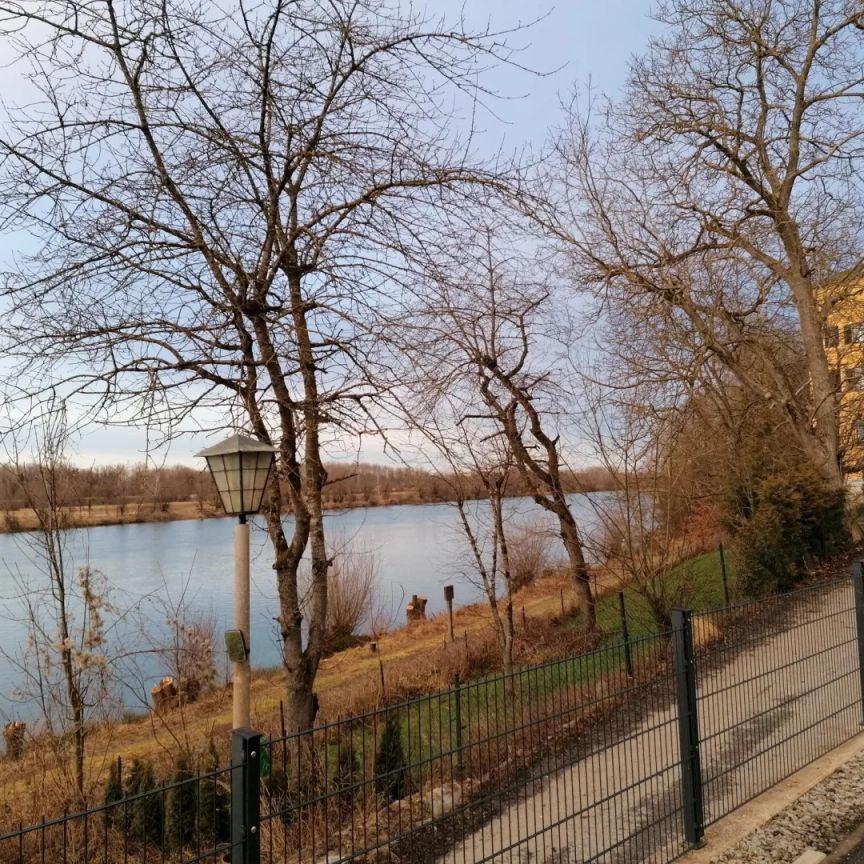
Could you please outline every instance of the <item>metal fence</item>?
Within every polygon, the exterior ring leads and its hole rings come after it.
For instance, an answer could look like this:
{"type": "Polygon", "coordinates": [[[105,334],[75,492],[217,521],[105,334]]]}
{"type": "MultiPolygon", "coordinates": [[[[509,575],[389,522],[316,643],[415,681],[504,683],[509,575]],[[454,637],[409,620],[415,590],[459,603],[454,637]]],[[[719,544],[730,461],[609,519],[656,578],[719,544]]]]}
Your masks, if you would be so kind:
{"type": "Polygon", "coordinates": [[[668,862],[702,841],[705,827],[858,732],[862,714],[862,647],[864,643],[864,585],[859,567],[853,579],[815,585],[783,596],[702,613],[676,610],[671,631],[503,675],[494,675],[300,734],[267,741],[250,729],[233,734],[232,766],[88,811],[0,835],[0,864],[31,862],[232,862],[236,864],[317,864],[391,862],[458,864],[550,862],[554,864],[668,862]]]}
{"type": "Polygon", "coordinates": [[[193,774],[174,783],[153,788],[151,772],[143,763],[132,763],[129,770],[145,791],[80,812],[42,820],[37,824],[0,834],[0,863],[5,864],[107,864],[157,862],[210,863],[235,860],[231,834],[232,790],[240,790],[244,785],[240,766],[193,774]]]}

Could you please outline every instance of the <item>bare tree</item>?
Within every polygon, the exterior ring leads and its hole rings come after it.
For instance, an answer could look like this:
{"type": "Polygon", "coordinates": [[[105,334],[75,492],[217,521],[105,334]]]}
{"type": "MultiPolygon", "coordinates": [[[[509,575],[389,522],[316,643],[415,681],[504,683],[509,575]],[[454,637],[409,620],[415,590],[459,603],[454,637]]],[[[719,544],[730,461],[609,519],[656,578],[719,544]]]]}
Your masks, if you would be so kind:
{"type": "Polygon", "coordinates": [[[109,719],[115,706],[113,657],[107,644],[113,626],[108,587],[104,575],[86,565],[73,568],[74,552],[68,548],[68,513],[64,490],[67,432],[62,406],[46,419],[45,425],[27,443],[33,448],[26,463],[18,450],[11,454],[20,495],[36,515],[38,530],[17,537],[30,568],[13,573],[17,596],[8,599],[7,613],[25,621],[27,636],[24,646],[1,650],[18,679],[13,698],[35,710],[42,723],[43,741],[51,747],[63,774],[60,782],[69,805],[83,806],[87,795],[86,751],[92,724],[109,719]]]}
{"type": "Polygon", "coordinates": [[[567,470],[562,439],[569,396],[559,379],[565,370],[556,368],[556,342],[548,337],[556,319],[566,319],[566,306],[558,303],[552,288],[532,276],[536,265],[516,250],[518,241],[498,225],[470,232],[431,266],[429,276],[416,293],[417,303],[401,324],[407,335],[404,349],[419,379],[414,386],[430,404],[443,397],[461,404],[453,413],[460,423],[474,423],[490,438],[499,438],[533,500],[556,518],[585,627],[590,630],[596,626],[595,604],[580,530],[569,503],[564,483],[567,470]]]}
{"type": "Polygon", "coordinates": [[[226,7],[175,0],[49,0],[36,6],[0,0],[0,25],[32,90],[22,106],[7,106],[0,144],[2,224],[34,233],[39,250],[5,278],[4,352],[21,361],[7,397],[38,405],[40,395],[58,386],[83,417],[107,423],[146,423],[169,437],[188,428],[244,428],[278,448],[278,477],[265,504],[277,585],[289,732],[309,727],[314,717],[313,685],[326,638],[328,556],[322,512],[322,491],[327,481],[321,449],[332,438],[376,429],[369,401],[377,394],[371,371],[379,348],[369,325],[411,271],[413,255],[456,212],[464,211],[469,190],[498,185],[502,175],[474,155],[470,131],[460,136],[453,127],[453,101],[480,104],[477,70],[507,58],[506,35],[425,18],[380,0],[277,0],[226,7]],[[308,549],[313,577],[308,622],[304,622],[296,573],[308,549]],[[285,508],[295,515],[289,531],[281,520],[285,508]]]}
{"type": "Polygon", "coordinates": [[[505,440],[495,435],[487,435],[461,413],[464,408],[461,402],[442,392],[434,402],[403,407],[403,415],[425,442],[430,468],[435,471],[448,491],[447,497],[457,511],[459,530],[467,548],[467,568],[462,571],[467,581],[481,589],[489,607],[505,673],[509,675],[513,670],[514,634],[513,599],[517,589],[511,559],[508,520],[505,504],[515,467],[512,455],[505,440]]]}
{"type": "Polygon", "coordinates": [[[676,446],[675,435],[680,425],[677,411],[654,408],[650,391],[637,401],[630,392],[626,402],[617,394],[601,388],[587,388],[581,425],[586,438],[617,485],[611,492],[587,497],[599,524],[585,541],[594,556],[623,586],[628,586],[643,598],[656,627],[663,633],[671,631],[671,609],[690,605],[695,585],[687,564],[694,556],[705,551],[702,538],[687,528],[700,503],[690,489],[680,489],[690,476],[676,446]],[[688,513],[681,514],[681,497],[690,496],[686,506],[688,513]]]}
{"type": "Polygon", "coordinates": [[[575,279],[624,315],[618,321],[629,329],[619,337],[639,343],[640,330],[664,329],[697,372],[707,361],[721,364],[755,397],[781,407],[793,436],[836,489],[843,484],[843,445],[838,432],[836,381],[826,356],[821,327],[838,289],[862,262],[862,180],[859,167],[864,132],[858,110],[864,91],[861,57],[862,6],[858,0],[669,0],[660,5],[659,17],[666,27],[632,68],[626,98],[597,115],[597,101],[587,113],[574,101],[568,124],[555,142],[561,170],[557,211],[544,210],[544,221],[568,251],[575,279]],[[761,337],[766,330],[788,333],[788,346],[800,355],[802,376],[791,376],[761,337]]]}

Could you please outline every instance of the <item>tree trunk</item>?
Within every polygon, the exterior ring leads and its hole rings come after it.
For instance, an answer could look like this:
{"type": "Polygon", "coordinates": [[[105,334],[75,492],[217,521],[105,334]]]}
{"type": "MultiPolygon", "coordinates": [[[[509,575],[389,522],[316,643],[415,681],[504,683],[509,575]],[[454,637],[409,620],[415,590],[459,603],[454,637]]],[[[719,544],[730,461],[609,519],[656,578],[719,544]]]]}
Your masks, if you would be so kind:
{"type": "MultiPolygon", "coordinates": [[[[818,315],[814,290],[810,279],[803,276],[792,281],[790,285],[798,314],[800,331],[805,350],[811,386],[813,418],[807,418],[808,432],[815,446],[810,448],[814,462],[821,471],[832,489],[840,489],[844,487],[838,419],[838,410],[836,389],[823,343],[822,323],[818,315]]],[[[790,242],[786,246],[792,246],[792,254],[797,250],[797,245],[790,242]]],[[[800,260],[801,268],[807,267],[806,261],[800,260]]]]}
{"type": "Polygon", "coordinates": [[[582,544],[577,527],[569,511],[565,507],[565,512],[558,515],[563,543],[568,557],[569,572],[577,595],[577,600],[582,617],[585,630],[589,632],[596,630],[597,623],[596,614],[596,601],[592,590],[589,571],[586,563],[582,544]]]}
{"type": "Polygon", "coordinates": [[[493,611],[498,621],[500,629],[502,646],[502,664],[505,675],[508,694],[512,694],[513,654],[513,619],[512,574],[510,563],[509,548],[504,529],[503,508],[503,488],[499,484],[492,499],[495,528],[495,533],[500,550],[501,570],[505,583],[506,593],[504,614],[502,615],[497,603],[497,598],[492,601],[493,611]]]}

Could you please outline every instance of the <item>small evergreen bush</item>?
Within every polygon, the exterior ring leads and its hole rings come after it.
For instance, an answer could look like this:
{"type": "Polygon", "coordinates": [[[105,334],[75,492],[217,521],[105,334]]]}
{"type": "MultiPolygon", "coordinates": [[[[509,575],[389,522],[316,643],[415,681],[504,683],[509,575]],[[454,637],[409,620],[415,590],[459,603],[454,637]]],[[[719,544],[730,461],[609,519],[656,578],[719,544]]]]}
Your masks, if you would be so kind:
{"type": "Polygon", "coordinates": [[[124,796],[122,777],[122,761],[119,756],[110,766],[103,793],[103,804],[105,805],[104,816],[106,824],[110,825],[114,823],[116,817],[122,809],[115,806],[111,806],[122,800],[124,796]]]}
{"type": "Polygon", "coordinates": [[[388,715],[383,728],[375,762],[375,786],[378,793],[389,803],[402,799],[407,793],[406,760],[402,744],[401,731],[398,712],[392,711],[388,715]]]}
{"type": "Polygon", "coordinates": [[[196,839],[196,819],[198,814],[196,780],[195,775],[191,769],[188,757],[181,753],[176,760],[174,773],[171,781],[172,785],[167,792],[165,823],[165,834],[169,848],[180,849],[193,845],[196,839]]]}
{"type": "Polygon", "coordinates": [[[356,787],[361,778],[361,768],[352,741],[342,745],[338,753],[333,779],[333,786],[337,790],[340,802],[348,808],[352,805],[357,791],[356,787]]]}
{"type": "MultiPolygon", "coordinates": [[[[230,839],[230,788],[216,776],[206,776],[200,779],[197,804],[199,836],[202,848],[214,847],[230,839]]],[[[209,754],[204,766],[206,774],[214,774],[220,765],[214,743],[211,739],[209,754]]]]}
{"type": "Polygon", "coordinates": [[[812,564],[842,552],[848,547],[849,537],[845,521],[845,494],[840,490],[831,489],[815,469],[809,466],[793,464],[760,478],[754,483],[749,495],[739,497],[733,524],[740,560],[742,586],[748,596],[757,596],[774,591],[791,590],[812,564]]]}
{"type": "Polygon", "coordinates": [[[129,833],[132,838],[141,842],[150,843],[161,848],[163,821],[162,795],[158,794],[148,794],[156,788],[153,766],[148,760],[134,759],[130,767],[123,796],[129,798],[142,795],[129,803],[129,833]]]}

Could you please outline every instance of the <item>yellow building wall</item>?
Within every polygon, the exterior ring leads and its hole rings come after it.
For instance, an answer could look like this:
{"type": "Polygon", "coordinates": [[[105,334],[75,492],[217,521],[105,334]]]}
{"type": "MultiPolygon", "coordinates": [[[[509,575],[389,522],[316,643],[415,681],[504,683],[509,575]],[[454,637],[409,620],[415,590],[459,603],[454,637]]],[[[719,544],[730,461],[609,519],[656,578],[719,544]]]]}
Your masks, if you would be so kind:
{"type": "Polygon", "coordinates": [[[864,476],[864,283],[855,286],[846,285],[836,289],[828,300],[823,334],[828,360],[835,372],[839,398],[839,422],[844,469],[852,478],[864,476]]]}

